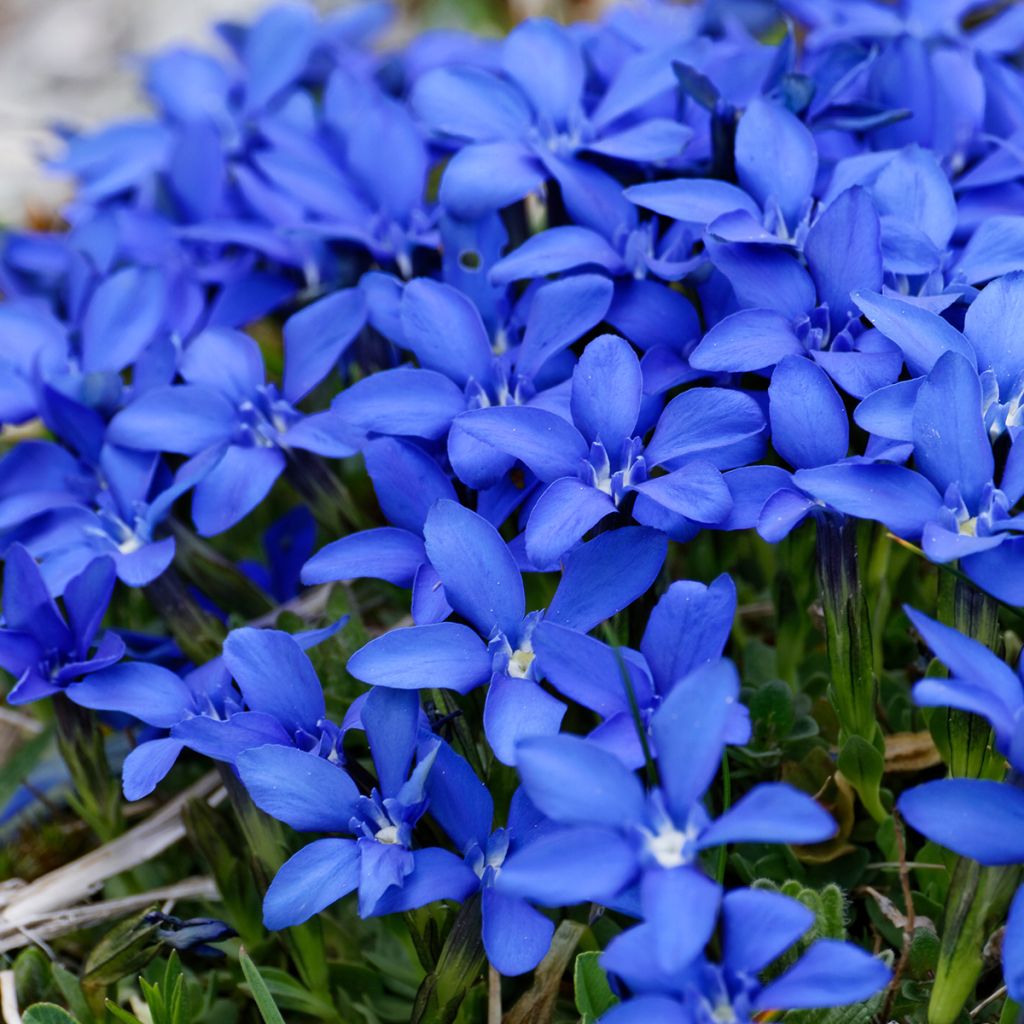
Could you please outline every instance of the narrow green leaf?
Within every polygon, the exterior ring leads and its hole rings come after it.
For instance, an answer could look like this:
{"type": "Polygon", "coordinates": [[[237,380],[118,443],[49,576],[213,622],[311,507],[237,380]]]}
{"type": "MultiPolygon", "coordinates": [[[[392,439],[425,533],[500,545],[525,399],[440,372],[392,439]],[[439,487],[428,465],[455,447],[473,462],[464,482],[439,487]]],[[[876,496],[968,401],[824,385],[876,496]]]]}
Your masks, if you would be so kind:
{"type": "Polygon", "coordinates": [[[274,1001],[260,972],[243,947],[240,951],[240,963],[254,1000],[265,1024],[285,1024],[284,1020],[274,1001]]]}

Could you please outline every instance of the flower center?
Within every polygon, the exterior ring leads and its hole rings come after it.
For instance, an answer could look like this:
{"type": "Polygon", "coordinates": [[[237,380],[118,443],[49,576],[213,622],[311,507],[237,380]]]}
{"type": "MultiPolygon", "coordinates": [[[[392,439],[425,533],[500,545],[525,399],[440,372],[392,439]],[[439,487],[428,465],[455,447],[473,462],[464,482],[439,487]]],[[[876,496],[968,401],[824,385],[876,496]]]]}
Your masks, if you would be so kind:
{"type": "Polygon", "coordinates": [[[509,676],[516,678],[527,678],[532,664],[535,658],[535,654],[530,643],[526,641],[523,645],[515,650],[510,657],[507,669],[509,676]]]}

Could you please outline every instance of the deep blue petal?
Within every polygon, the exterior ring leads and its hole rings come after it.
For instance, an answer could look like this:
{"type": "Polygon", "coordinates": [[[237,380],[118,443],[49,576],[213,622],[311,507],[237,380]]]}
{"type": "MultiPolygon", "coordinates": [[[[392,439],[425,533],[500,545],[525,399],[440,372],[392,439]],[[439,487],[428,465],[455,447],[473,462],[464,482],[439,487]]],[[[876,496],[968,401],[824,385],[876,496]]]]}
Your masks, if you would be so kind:
{"type": "Polygon", "coordinates": [[[375,685],[411,690],[434,685],[466,693],[487,680],[491,670],[491,657],[484,643],[474,631],[460,624],[443,623],[395,629],[375,639],[353,654],[347,665],[348,671],[359,680],[375,685]]]}
{"type": "Polygon", "coordinates": [[[358,789],[345,770],[314,753],[287,746],[263,745],[241,752],[235,763],[241,779],[253,801],[264,812],[300,831],[347,832],[359,798],[358,789]]]}
{"type": "Polygon", "coordinates": [[[245,627],[231,632],[223,645],[224,664],[238,685],[250,710],[272,715],[290,732],[301,730],[313,734],[325,713],[324,696],[315,671],[308,657],[294,638],[283,631],[245,627]]]}

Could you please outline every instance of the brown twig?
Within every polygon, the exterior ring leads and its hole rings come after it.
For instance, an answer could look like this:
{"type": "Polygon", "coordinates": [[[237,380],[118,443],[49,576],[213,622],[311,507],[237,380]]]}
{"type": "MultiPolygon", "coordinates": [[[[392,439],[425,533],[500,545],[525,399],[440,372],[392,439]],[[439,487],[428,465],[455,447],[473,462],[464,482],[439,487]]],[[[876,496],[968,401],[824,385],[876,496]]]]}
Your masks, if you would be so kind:
{"type": "Polygon", "coordinates": [[[887,1020],[909,957],[916,924],[914,907],[906,855],[905,831],[898,812],[893,810],[894,834],[898,855],[900,884],[904,902],[903,940],[901,953],[894,970],[892,978],[887,989],[880,1019],[887,1020]]]}

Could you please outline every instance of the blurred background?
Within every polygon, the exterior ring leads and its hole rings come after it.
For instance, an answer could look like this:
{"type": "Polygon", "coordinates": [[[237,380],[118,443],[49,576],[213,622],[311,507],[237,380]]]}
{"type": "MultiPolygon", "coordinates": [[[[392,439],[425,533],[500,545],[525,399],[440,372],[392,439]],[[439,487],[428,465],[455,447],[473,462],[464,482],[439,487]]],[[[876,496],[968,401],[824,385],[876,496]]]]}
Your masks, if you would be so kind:
{"type": "MultiPolygon", "coordinates": [[[[174,42],[217,47],[210,25],[219,20],[248,20],[273,0],[0,0],[0,223],[22,222],[28,214],[49,209],[62,200],[65,186],[40,168],[40,157],[56,151],[57,144],[48,127],[58,122],[91,127],[146,109],[137,74],[137,58],[174,42]]],[[[568,5],[555,0],[397,0],[405,25],[446,25],[498,32],[510,22],[533,13],[556,13],[568,5]]],[[[337,0],[321,0],[316,5],[326,10],[339,6],[337,0]]],[[[573,3],[573,16],[581,13],[573,3]]]]}

